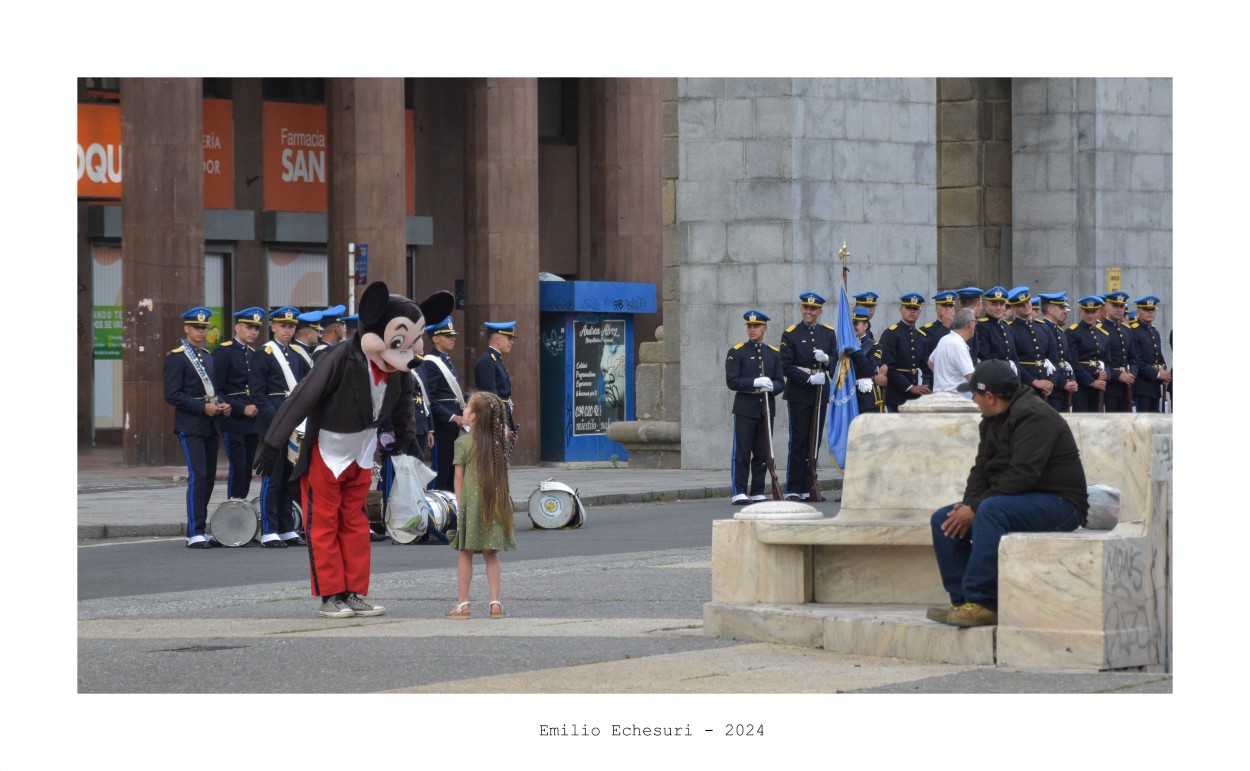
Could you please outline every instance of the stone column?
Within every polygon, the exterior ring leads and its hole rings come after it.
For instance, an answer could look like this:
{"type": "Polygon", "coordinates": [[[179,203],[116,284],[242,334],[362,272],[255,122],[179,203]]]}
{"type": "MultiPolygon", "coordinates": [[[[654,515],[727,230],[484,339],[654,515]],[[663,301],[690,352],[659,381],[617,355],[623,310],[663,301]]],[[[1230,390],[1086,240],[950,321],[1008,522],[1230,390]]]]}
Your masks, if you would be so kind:
{"type": "Polygon", "coordinates": [[[938,80],[937,120],[938,124],[938,255],[936,288],[943,289],[974,285],[984,289],[999,283],[1011,287],[1011,200],[1012,188],[1011,123],[1011,79],[1001,78],[942,78],[938,80]]]}
{"type": "Polygon", "coordinates": [[[475,361],[488,347],[482,322],[517,320],[519,332],[512,353],[505,362],[513,384],[514,412],[522,433],[512,459],[513,465],[533,465],[539,459],[538,294],[538,159],[537,80],[532,78],[483,78],[468,80],[466,112],[465,194],[466,208],[466,298],[465,329],[460,344],[465,350],[465,383],[472,383],[471,372],[475,361]]]}
{"type": "MultiPolygon", "coordinates": [[[[237,78],[232,81],[235,165],[234,178],[235,184],[234,197],[236,209],[257,212],[264,210],[263,197],[264,188],[262,124],[262,80],[258,78],[237,78]]],[[[262,241],[255,239],[235,242],[234,262],[234,310],[257,306],[268,309],[268,277],[266,249],[262,241]]],[[[257,343],[261,344],[268,339],[269,331],[266,323],[257,343]]],[[[227,334],[232,334],[232,324],[226,324],[227,334]]]]}
{"type": "MultiPolygon", "coordinates": [[[[347,301],[348,243],[369,244],[368,282],[384,280],[394,292],[406,294],[404,105],[403,78],[335,78],[327,80],[327,117],[330,160],[328,199],[328,276],[329,305],[347,301]]],[[[357,305],[364,286],[358,286],[356,299],[357,305]]]]}
{"type": "Polygon", "coordinates": [[[171,465],[185,462],[172,429],[174,409],[163,401],[163,364],[166,353],[177,346],[182,333],[180,313],[204,302],[204,214],[202,128],[203,116],[201,79],[195,78],[124,78],[121,82],[123,174],[122,222],[124,347],[123,372],[123,459],[127,465],[171,465]]]}
{"type": "MultiPolygon", "coordinates": [[[[605,78],[590,81],[590,235],[592,276],[611,281],[654,283],[658,289],[662,281],[662,196],[662,104],[659,78],[605,78]]],[[[635,345],[652,340],[660,319],[655,316],[641,316],[635,320],[635,345]]]]}

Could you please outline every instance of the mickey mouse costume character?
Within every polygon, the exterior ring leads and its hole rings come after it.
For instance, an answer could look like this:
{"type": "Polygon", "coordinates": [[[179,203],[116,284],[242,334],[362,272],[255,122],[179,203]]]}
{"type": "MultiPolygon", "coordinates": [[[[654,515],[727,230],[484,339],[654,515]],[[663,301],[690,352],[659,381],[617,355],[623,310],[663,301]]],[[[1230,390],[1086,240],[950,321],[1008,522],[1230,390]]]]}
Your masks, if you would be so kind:
{"type": "Polygon", "coordinates": [[[322,598],[319,615],[330,618],[381,615],[385,610],[362,599],[368,592],[371,546],[365,503],[370,484],[375,448],[388,455],[401,451],[413,438],[412,378],[393,374],[410,371],[421,360],[414,358],[427,318],[443,319],[451,312],[455,297],[447,291],[435,292],[419,305],[406,297],[391,293],[383,281],[368,285],[361,298],[358,330],[350,340],[327,351],[307,377],[300,381],[274,417],[254,465],[258,472],[269,473],[277,463],[286,463],[285,450],[294,430],[307,420],[291,477],[298,478],[310,553],[311,594],[322,598]],[[388,418],[394,433],[378,432],[377,427],[388,418]]]}

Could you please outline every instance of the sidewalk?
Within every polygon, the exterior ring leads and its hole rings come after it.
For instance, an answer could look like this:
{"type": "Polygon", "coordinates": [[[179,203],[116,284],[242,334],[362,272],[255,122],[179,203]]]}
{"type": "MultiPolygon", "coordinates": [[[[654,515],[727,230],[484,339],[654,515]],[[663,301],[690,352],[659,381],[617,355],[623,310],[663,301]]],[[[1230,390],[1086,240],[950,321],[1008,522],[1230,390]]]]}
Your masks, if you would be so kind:
{"type": "MultiPolygon", "coordinates": [[[[78,459],[78,536],[79,540],[116,537],[185,536],[185,485],[187,470],[182,466],[136,467],[123,465],[121,447],[79,448],[78,459]],[[135,491],[144,491],[142,507],[136,507],[135,491]]],[[[530,495],[549,477],[576,490],[585,507],[664,501],[730,497],[729,470],[666,470],[630,469],[624,462],[615,468],[607,461],[600,463],[557,464],[510,469],[509,480],[516,510],[526,512],[530,495]]],[[[226,463],[220,460],[209,511],[226,499],[226,463]]],[[[841,486],[840,474],[830,469],[822,469],[821,489],[834,490],[841,486]]],[[[259,493],[259,479],[253,479],[252,495],[259,493]]]]}

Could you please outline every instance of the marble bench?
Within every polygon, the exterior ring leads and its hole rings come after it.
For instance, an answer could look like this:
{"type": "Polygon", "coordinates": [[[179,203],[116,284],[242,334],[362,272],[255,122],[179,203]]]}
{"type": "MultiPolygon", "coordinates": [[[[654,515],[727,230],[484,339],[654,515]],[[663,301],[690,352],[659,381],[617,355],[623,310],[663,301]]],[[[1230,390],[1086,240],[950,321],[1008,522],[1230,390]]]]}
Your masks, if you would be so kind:
{"type": "MultiPolygon", "coordinates": [[[[796,520],[777,518],[719,520],[713,525],[712,608],[755,604],[917,607],[948,602],[933,559],[929,518],[935,509],[959,498],[977,448],[978,413],[863,415],[852,424],[840,511],[835,518],[796,520]]],[[[1080,530],[1070,534],[1009,535],[1000,546],[1000,617],[996,645],[997,664],[1028,668],[1108,669],[1157,665],[1170,660],[1168,593],[1171,415],[1067,415],[1081,450],[1088,480],[1121,488],[1121,521],[1113,531],[1080,530]]],[[[740,516],[752,516],[750,506],[740,516]]]]}

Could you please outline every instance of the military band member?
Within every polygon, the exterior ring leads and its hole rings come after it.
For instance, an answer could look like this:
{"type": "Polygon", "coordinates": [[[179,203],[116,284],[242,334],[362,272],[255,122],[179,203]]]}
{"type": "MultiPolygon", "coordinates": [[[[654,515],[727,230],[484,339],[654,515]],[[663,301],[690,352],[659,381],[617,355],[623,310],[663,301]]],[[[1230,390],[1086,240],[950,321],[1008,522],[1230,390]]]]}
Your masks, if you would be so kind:
{"type": "Polygon", "coordinates": [[[166,355],[163,370],[164,400],[175,408],[174,429],[186,460],[188,471],[186,506],[187,548],[208,549],[213,543],[207,534],[207,506],[214,486],[218,449],[216,417],[231,415],[230,403],[220,400],[212,382],[213,358],[203,350],[212,313],[208,308],[200,306],[189,309],[181,316],[183,335],[180,345],[166,355]]]}
{"type": "Polygon", "coordinates": [[[852,361],[855,368],[858,408],[859,414],[885,411],[883,388],[887,385],[886,368],[882,362],[880,346],[867,337],[869,310],[862,306],[856,306],[852,314],[853,325],[860,344],[860,350],[852,353],[852,361]]]}
{"type": "Polygon", "coordinates": [[[1100,310],[1104,303],[1103,297],[1096,295],[1087,295],[1077,301],[1082,320],[1067,327],[1068,349],[1074,360],[1072,364],[1078,389],[1073,398],[1073,412],[1097,412],[1100,408],[1100,395],[1105,397],[1107,382],[1107,370],[1102,349],[1109,334],[1098,326],[1100,310]]]}
{"type": "Polygon", "coordinates": [[[785,495],[788,500],[802,500],[810,497],[809,463],[813,453],[810,441],[813,422],[817,422],[816,436],[818,441],[822,437],[826,408],[830,398],[829,363],[835,359],[837,348],[835,331],[831,326],[819,323],[825,299],[812,291],[799,295],[802,321],[787,328],[780,339],[780,359],[785,381],[784,397],[789,414],[789,440],[785,495]]]}
{"type": "Polygon", "coordinates": [[[1055,388],[1055,368],[1054,361],[1057,357],[1053,337],[1047,329],[1033,320],[1030,290],[1026,285],[1009,290],[1007,304],[1015,316],[1009,326],[1017,356],[1015,362],[1021,382],[1032,386],[1041,398],[1046,402],[1055,388]]]}
{"type": "Polygon", "coordinates": [[[512,385],[506,368],[503,362],[503,357],[511,352],[514,344],[516,321],[509,322],[485,322],[484,326],[489,336],[488,350],[477,360],[474,371],[476,388],[496,394],[503,402],[506,409],[509,427],[515,437],[519,431],[513,414],[512,385]]]}
{"type": "Polygon", "coordinates": [[[298,315],[296,331],[291,343],[290,350],[304,360],[307,370],[311,370],[313,363],[313,353],[320,340],[321,328],[320,323],[323,317],[321,311],[309,311],[298,315]]]}
{"type": "Polygon", "coordinates": [[[933,384],[933,373],[928,364],[928,360],[936,348],[941,338],[950,333],[952,319],[956,309],[957,301],[957,293],[952,290],[944,290],[933,296],[937,318],[919,328],[924,332],[927,347],[924,356],[925,363],[922,369],[924,383],[932,388],[933,384]]]}
{"type": "Polygon", "coordinates": [[[1107,344],[1105,349],[1109,378],[1105,396],[1105,412],[1133,412],[1132,388],[1137,378],[1137,369],[1132,357],[1132,331],[1124,322],[1125,307],[1129,295],[1121,290],[1105,295],[1104,312],[1106,317],[1099,327],[1107,332],[1107,344]]]}
{"type": "Polygon", "coordinates": [[[1055,371],[1055,387],[1047,401],[1058,411],[1076,411],[1075,403],[1078,386],[1075,376],[1074,361],[1071,355],[1064,326],[1068,315],[1066,292],[1038,294],[1036,299],[1040,301],[1041,316],[1040,323],[1050,332],[1054,339],[1053,349],[1057,357],[1054,361],[1055,371]]]}
{"type": "Polygon", "coordinates": [[[763,342],[769,317],[756,309],[744,313],[748,340],[733,346],[728,353],[725,366],[727,386],[735,393],[732,411],[734,418],[734,431],[731,461],[731,503],[738,505],[767,499],[765,479],[770,440],[773,427],[771,420],[765,421],[765,404],[762,400],[767,399],[767,414],[770,419],[775,416],[775,394],[784,387],[782,360],[779,350],[763,342]]]}
{"type": "Polygon", "coordinates": [[[252,307],[235,313],[234,335],[232,339],[221,344],[213,353],[213,383],[220,397],[230,405],[231,413],[220,420],[229,466],[227,481],[229,499],[248,499],[252,477],[252,467],[260,435],[256,427],[263,397],[264,383],[256,344],[266,314],[262,308],[252,307]]]}
{"type": "Polygon", "coordinates": [[[927,356],[928,347],[925,340],[925,334],[915,326],[926,298],[916,292],[900,296],[900,321],[892,325],[882,333],[879,343],[882,354],[882,362],[888,367],[887,374],[888,385],[885,394],[885,403],[888,412],[898,412],[898,408],[906,402],[931,393],[931,388],[923,383],[922,372],[927,356]]]}
{"type": "Polygon", "coordinates": [[[867,309],[868,313],[866,332],[866,337],[870,344],[876,343],[876,339],[872,330],[871,321],[875,313],[879,298],[878,293],[867,291],[852,296],[856,307],[862,307],[867,309]]]}
{"type": "MultiPolygon", "coordinates": [[[[266,433],[270,423],[296,383],[311,371],[311,366],[305,358],[292,350],[300,311],[293,306],[282,306],[270,314],[270,327],[272,338],[263,348],[260,356],[265,382],[265,404],[257,429],[262,434],[266,433]]],[[[291,464],[286,461],[284,455],[269,474],[262,477],[261,492],[261,546],[265,548],[283,548],[294,545],[307,545],[296,529],[293,510],[294,496],[290,484],[291,464]]]]}
{"type": "Polygon", "coordinates": [[[1158,305],[1161,301],[1157,296],[1149,295],[1134,300],[1137,310],[1138,321],[1132,326],[1134,343],[1133,356],[1137,372],[1137,378],[1133,387],[1138,412],[1160,412],[1172,381],[1172,374],[1162,353],[1160,333],[1154,326],[1158,305]]]}
{"type": "Polygon", "coordinates": [[[1008,323],[1006,302],[1008,298],[1007,290],[1000,286],[994,286],[987,290],[983,298],[985,316],[979,318],[974,335],[975,349],[978,360],[994,359],[1008,361],[1015,367],[1016,351],[1012,334],[1008,323]]]}
{"type": "MultiPolygon", "coordinates": [[[[980,288],[970,286],[955,290],[959,308],[969,308],[978,320],[982,318],[984,309],[983,297],[984,293],[980,288]]],[[[975,333],[968,342],[969,350],[974,364],[980,360],[979,354],[978,337],[975,333]]]]}
{"type": "Polygon", "coordinates": [[[447,318],[426,328],[434,350],[425,356],[420,372],[429,392],[429,407],[432,419],[434,440],[433,457],[437,478],[430,484],[433,489],[454,491],[454,444],[465,423],[462,415],[465,402],[457,371],[450,355],[456,345],[458,333],[454,328],[452,316],[447,318]]]}
{"type": "Polygon", "coordinates": [[[340,304],[321,311],[321,341],[315,347],[312,354],[314,363],[333,346],[343,341],[347,335],[346,325],[343,321],[343,315],[346,309],[344,305],[340,304]]]}

